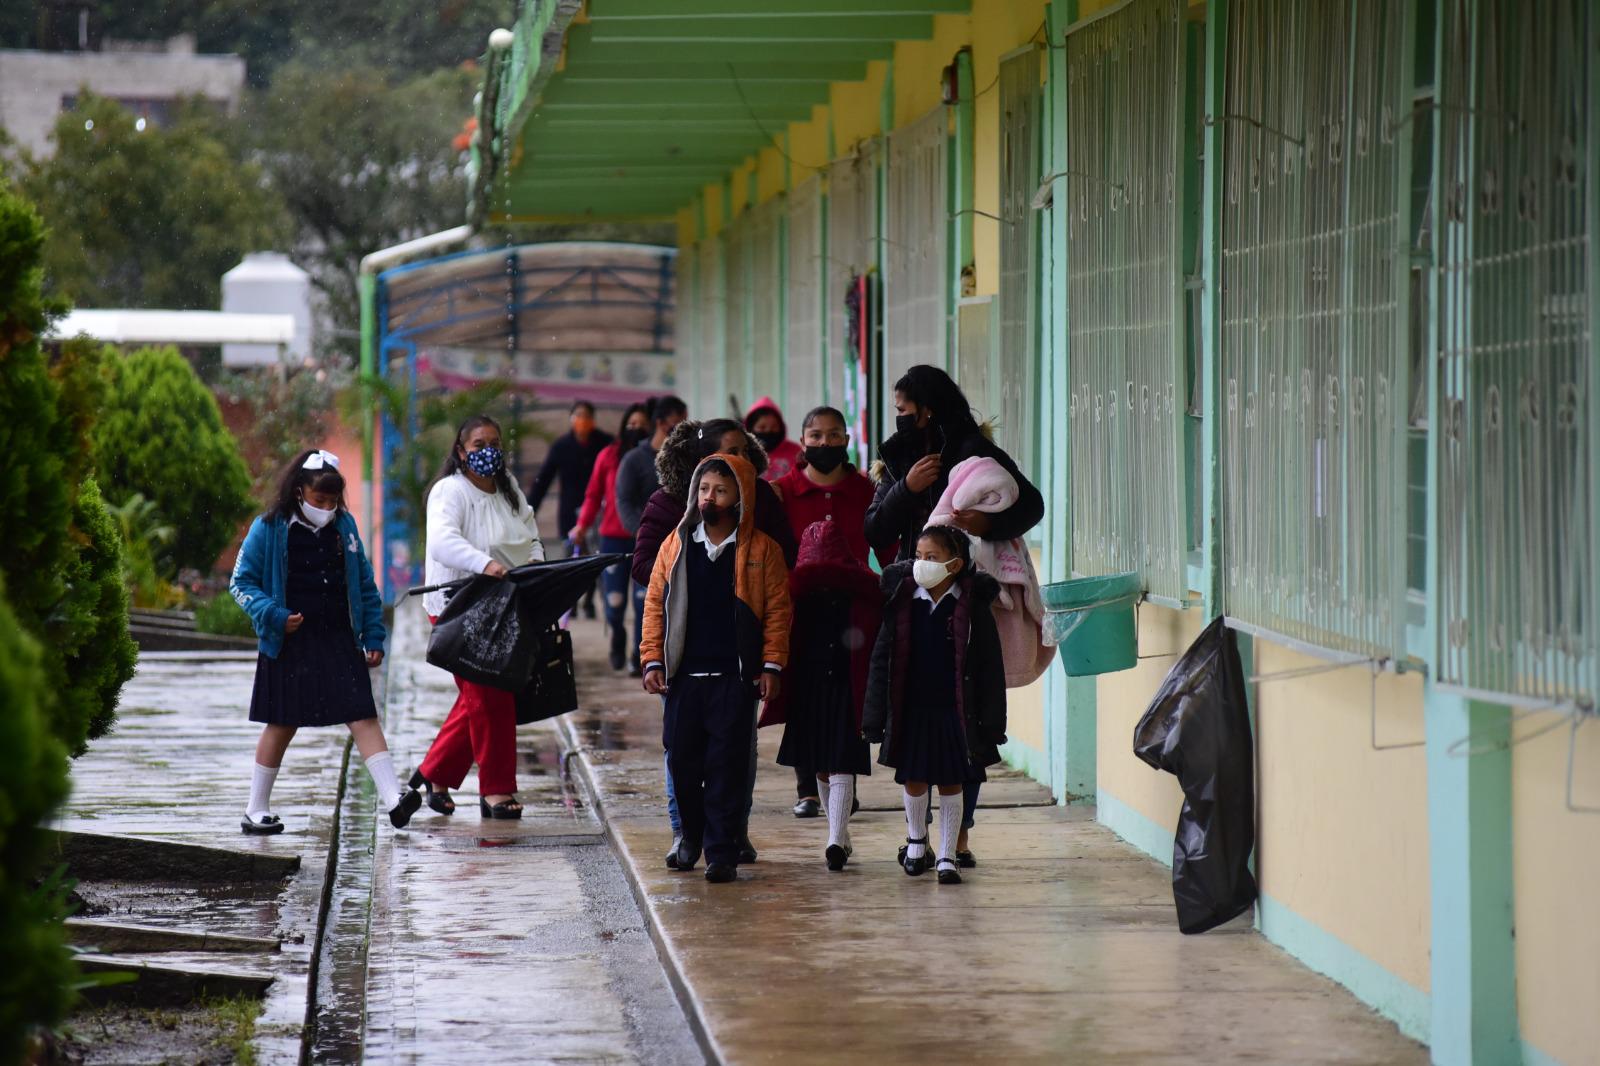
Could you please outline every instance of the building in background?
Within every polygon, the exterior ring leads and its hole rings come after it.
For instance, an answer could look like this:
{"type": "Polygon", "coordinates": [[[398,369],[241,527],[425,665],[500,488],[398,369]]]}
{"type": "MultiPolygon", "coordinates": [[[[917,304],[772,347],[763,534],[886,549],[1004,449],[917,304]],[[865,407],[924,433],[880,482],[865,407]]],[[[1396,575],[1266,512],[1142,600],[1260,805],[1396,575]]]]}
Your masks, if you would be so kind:
{"type": "Polygon", "coordinates": [[[132,42],[103,39],[100,51],[46,51],[0,49],[0,125],[19,146],[38,156],[54,151],[49,138],[59,114],[72,110],[83,89],[116,101],[135,116],[136,125],[165,126],[182,99],[198,97],[230,110],[239,102],[245,83],[246,64],[238,55],[197,55],[193,35],[180,35],[164,42],[132,42]]]}
{"type": "Polygon", "coordinates": [[[225,367],[275,366],[285,359],[297,366],[315,354],[311,280],[308,273],[293,263],[286,254],[278,252],[253,252],[247,254],[241,263],[224,273],[221,283],[223,312],[292,315],[295,323],[294,338],[286,347],[275,345],[225,344],[222,349],[222,362],[225,367]]]}

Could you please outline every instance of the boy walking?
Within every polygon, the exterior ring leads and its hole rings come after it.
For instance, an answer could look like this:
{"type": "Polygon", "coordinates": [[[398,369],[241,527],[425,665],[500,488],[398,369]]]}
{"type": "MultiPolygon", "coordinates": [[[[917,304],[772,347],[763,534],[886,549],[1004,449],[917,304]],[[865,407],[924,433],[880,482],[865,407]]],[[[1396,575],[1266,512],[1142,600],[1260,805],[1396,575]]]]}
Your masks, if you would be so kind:
{"type": "Polygon", "coordinates": [[[755,472],[742,458],[718,453],[703,461],[695,471],[683,520],[661,545],[648,587],[641,652],[646,692],[667,694],[663,737],[683,823],[677,870],[691,870],[704,850],[708,882],[735,881],[739,843],[749,791],[748,764],[757,699],[773,699],[778,693],[780,674],[787,661],[791,608],[782,549],[755,526],[755,472]]]}

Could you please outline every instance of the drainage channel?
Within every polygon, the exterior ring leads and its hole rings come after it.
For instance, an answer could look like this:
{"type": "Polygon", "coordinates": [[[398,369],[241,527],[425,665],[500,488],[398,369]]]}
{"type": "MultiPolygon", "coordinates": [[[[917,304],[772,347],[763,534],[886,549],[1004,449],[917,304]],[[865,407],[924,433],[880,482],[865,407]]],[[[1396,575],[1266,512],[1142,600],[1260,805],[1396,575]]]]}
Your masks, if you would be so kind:
{"type": "Polygon", "coordinates": [[[301,1061],[348,1063],[441,1057],[459,1052],[460,1035],[469,1025],[476,1057],[489,1061],[547,1060],[620,1061],[678,1066],[706,1061],[659,959],[632,887],[595,812],[584,780],[568,772],[559,731],[549,723],[519,731],[519,793],[526,811],[521,822],[482,821],[472,795],[457,796],[460,810],[448,819],[423,809],[407,830],[397,833],[375,815],[372,791],[359,759],[350,759],[340,800],[338,839],[330,863],[301,1061]]]}

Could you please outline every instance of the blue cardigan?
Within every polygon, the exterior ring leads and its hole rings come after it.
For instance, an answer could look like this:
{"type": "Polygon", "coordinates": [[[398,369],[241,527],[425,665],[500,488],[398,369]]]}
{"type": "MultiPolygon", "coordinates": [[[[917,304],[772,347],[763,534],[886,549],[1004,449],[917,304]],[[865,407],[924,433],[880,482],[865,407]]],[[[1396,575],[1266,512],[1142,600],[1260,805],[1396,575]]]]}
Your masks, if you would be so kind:
{"type": "MultiPolygon", "coordinates": [[[[285,622],[292,612],[284,605],[286,584],[288,521],[276,514],[258,516],[252,524],[238,554],[228,590],[250,618],[259,639],[259,649],[262,655],[276,659],[283,645],[285,622]]],[[[346,550],[345,573],[352,628],[361,649],[383,651],[387,633],[383,620],[381,597],[355,521],[348,512],[340,509],[334,521],[346,550]]]]}

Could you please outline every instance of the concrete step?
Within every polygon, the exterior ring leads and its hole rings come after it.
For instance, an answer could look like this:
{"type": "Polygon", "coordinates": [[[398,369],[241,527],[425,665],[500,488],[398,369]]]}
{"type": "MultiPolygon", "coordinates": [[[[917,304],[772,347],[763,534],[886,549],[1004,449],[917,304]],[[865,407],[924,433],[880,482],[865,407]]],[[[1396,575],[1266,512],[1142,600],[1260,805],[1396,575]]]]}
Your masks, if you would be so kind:
{"type": "Polygon", "coordinates": [[[72,944],[104,953],[134,954],[175,951],[231,953],[271,953],[280,950],[280,941],[275,938],[236,935],[89,919],[69,918],[64,922],[72,944]]]}
{"type": "Polygon", "coordinates": [[[48,830],[55,855],[66,864],[71,875],[78,880],[151,881],[178,883],[226,883],[282,881],[300,869],[300,855],[239,851],[156,839],[65,830],[48,830]]]}
{"type": "Polygon", "coordinates": [[[97,1004],[114,1003],[146,1007],[179,1007],[204,999],[244,997],[261,999],[275,980],[269,975],[228,969],[154,963],[138,956],[102,954],[84,954],[77,957],[78,967],[87,975],[132,973],[136,979],[127,982],[91,986],[82,993],[88,1002],[97,1004]]]}

